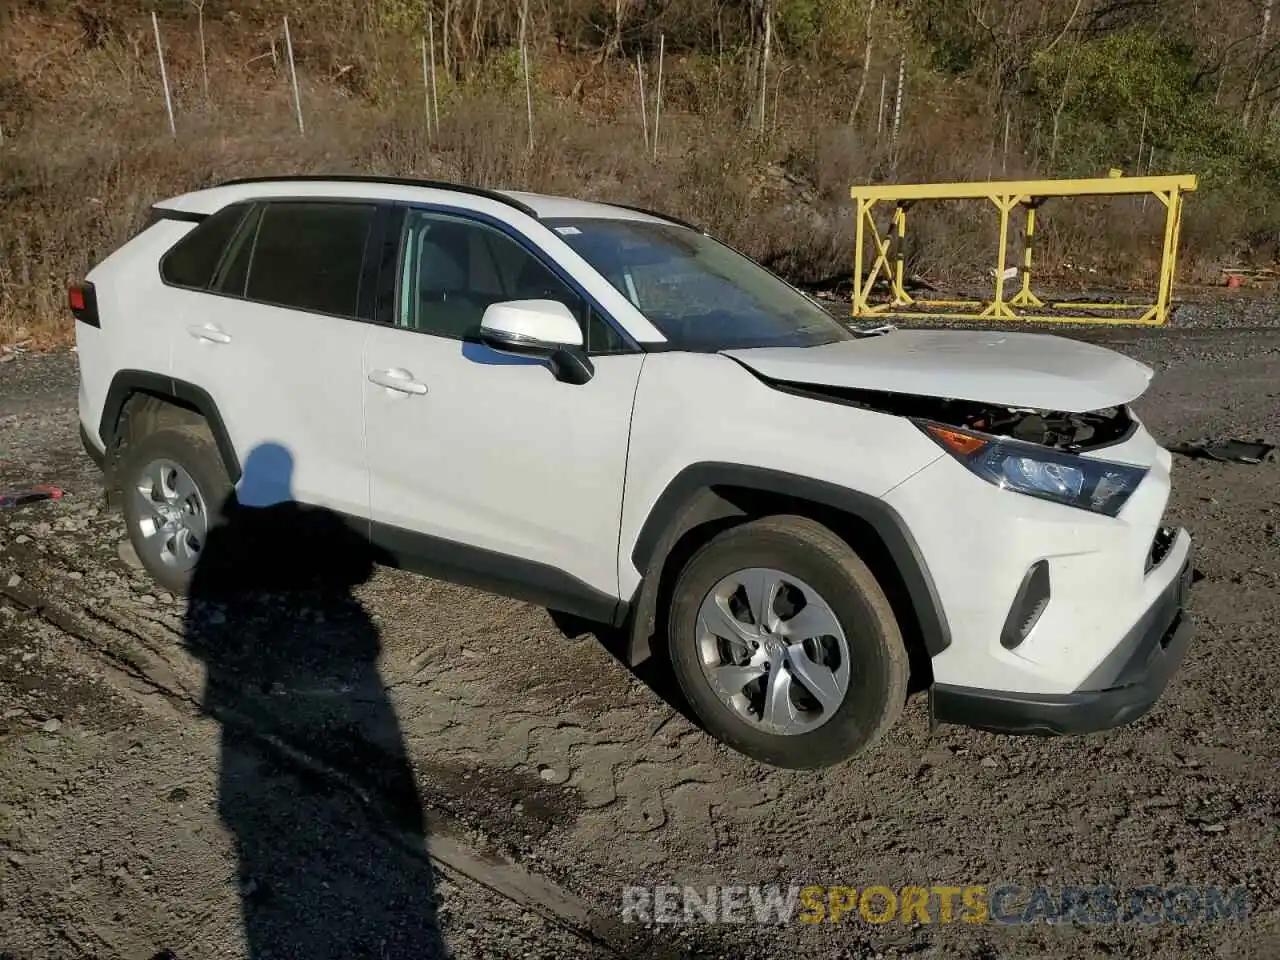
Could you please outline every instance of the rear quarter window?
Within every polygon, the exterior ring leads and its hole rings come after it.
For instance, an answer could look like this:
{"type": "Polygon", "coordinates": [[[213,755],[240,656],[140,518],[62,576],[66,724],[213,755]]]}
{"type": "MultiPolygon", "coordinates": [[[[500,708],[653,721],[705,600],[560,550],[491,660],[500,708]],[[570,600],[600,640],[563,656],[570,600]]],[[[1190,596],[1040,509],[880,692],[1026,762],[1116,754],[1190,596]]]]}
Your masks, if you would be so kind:
{"type": "Polygon", "coordinates": [[[209,287],[225,247],[250,208],[249,204],[233,204],[209,216],[188,233],[162,258],[160,266],[161,276],[166,283],[177,286],[203,290],[209,287]]]}

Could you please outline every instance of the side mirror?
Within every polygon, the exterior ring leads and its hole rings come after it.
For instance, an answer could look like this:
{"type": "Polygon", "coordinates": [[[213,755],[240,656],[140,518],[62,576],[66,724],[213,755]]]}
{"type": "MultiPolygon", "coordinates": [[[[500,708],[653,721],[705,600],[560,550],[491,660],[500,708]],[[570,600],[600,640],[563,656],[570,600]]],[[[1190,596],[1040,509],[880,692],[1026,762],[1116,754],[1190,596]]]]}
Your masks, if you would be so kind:
{"type": "Polygon", "coordinates": [[[583,344],[582,331],[576,318],[564,304],[551,300],[518,300],[495,303],[487,308],[482,318],[480,330],[481,340],[495,349],[534,355],[548,355],[559,349],[576,347],[581,348],[583,344]]]}
{"type": "Polygon", "coordinates": [[[578,321],[568,307],[558,301],[531,299],[494,303],[486,309],[480,325],[480,340],[494,350],[528,356],[543,357],[549,360],[553,374],[561,381],[577,384],[586,383],[594,375],[594,369],[583,349],[583,333],[578,321]]]}

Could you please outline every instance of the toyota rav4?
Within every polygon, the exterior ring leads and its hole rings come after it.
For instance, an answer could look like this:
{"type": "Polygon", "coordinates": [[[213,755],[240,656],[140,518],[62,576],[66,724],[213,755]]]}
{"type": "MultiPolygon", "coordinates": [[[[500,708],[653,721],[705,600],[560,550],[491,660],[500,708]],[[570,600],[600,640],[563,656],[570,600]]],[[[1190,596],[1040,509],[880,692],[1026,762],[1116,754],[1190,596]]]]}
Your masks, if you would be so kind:
{"type": "MultiPolygon", "coordinates": [[[[1164,525],[1171,461],[1128,406],[1150,383],[1150,368],[1102,347],[1042,334],[938,329],[860,333],[763,268],[690,224],[630,207],[432,182],[350,177],[289,177],[234,181],[157,203],[146,227],[69,290],[79,346],[82,442],[101,466],[142,564],[168,590],[185,590],[229,501],[247,499],[243,465],[262,446],[287,449],[292,474],[277,496],[337,514],[395,566],[529,601],[619,630],[631,665],[665,656],[693,713],[722,742],[769,765],[815,768],[845,760],[874,743],[898,718],[909,692],[927,689],[932,720],[1008,732],[1063,734],[1105,730],[1141,716],[1159,697],[1189,644],[1190,536],[1164,525]]],[[[255,505],[275,502],[259,477],[255,505]]]]}

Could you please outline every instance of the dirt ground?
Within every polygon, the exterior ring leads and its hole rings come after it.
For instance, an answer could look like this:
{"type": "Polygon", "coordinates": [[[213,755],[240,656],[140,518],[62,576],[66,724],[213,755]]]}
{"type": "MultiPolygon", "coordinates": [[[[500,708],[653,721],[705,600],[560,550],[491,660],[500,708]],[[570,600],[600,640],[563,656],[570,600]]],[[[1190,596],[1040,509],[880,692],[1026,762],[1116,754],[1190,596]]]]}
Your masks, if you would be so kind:
{"type": "MultiPolygon", "coordinates": [[[[1280,957],[1280,464],[1234,465],[1177,458],[1173,517],[1196,537],[1195,641],[1183,668],[1152,713],[1125,729],[1079,739],[1012,738],[929,724],[922,696],[883,742],[857,761],[822,773],[767,770],[717,745],[591,636],[562,628],[545,610],[384,569],[348,594],[267,597],[200,609],[160,592],[121,556],[122,521],[102,509],[99,478],[77,442],[75,353],[64,352],[0,362],[0,490],[44,481],[66,488],[63,501],[0,511],[0,956],[14,960],[80,958],[717,956],[721,957],[1280,957]],[[1169,885],[1248,887],[1248,918],[1184,924],[825,923],[625,925],[619,921],[623,887],[658,883],[848,885],[1169,885]],[[209,695],[214,670],[225,675],[219,696],[209,695]]],[[[1158,377],[1137,410],[1165,443],[1215,436],[1280,439],[1280,326],[1269,326],[1280,305],[1255,301],[1246,312],[1202,305],[1169,329],[1082,333],[1155,365],[1158,377]]]]}

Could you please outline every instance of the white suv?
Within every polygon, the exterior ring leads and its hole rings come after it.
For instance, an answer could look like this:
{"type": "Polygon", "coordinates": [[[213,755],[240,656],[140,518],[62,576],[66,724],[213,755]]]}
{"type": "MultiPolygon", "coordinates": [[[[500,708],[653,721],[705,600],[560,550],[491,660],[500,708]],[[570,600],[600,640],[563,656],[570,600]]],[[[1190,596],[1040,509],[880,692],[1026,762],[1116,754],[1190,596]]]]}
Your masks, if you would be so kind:
{"type": "Polygon", "coordinates": [[[262,506],[287,500],[332,512],[394,564],[624,629],[629,663],[665,654],[692,709],[713,735],[754,759],[781,766],[818,767],[847,759],[873,742],[897,719],[909,691],[928,689],[933,719],[1007,732],[1079,733],[1123,725],[1158,699],[1189,643],[1190,536],[1161,524],[1170,490],[1170,458],[1126,406],[1150,383],[1150,368],[1097,346],[1046,335],[937,329],[859,335],[772,274],[688,224],[633,208],[431,182],[351,177],[287,177],[231,182],[158,203],[147,227],[70,289],[81,369],[80,412],[85,447],[101,464],[149,574],[171,591],[185,590],[228,503],[262,506]]]}

